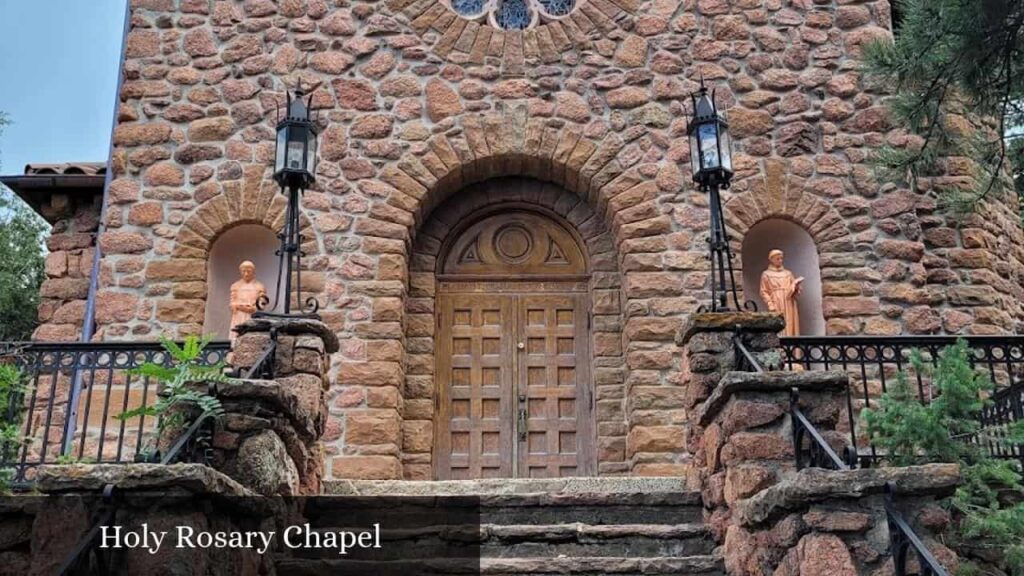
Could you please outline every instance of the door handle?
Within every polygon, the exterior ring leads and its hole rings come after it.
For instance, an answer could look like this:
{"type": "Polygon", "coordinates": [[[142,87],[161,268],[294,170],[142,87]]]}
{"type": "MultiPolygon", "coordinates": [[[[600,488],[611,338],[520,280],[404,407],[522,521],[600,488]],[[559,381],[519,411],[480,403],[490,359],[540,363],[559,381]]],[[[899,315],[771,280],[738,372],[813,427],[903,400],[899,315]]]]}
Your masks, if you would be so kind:
{"type": "Polygon", "coordinates": [[[517,424],[519,440],[524,442],[527,438],[527,420],[526,395],[519,395],[518,423],[517,424]]]}

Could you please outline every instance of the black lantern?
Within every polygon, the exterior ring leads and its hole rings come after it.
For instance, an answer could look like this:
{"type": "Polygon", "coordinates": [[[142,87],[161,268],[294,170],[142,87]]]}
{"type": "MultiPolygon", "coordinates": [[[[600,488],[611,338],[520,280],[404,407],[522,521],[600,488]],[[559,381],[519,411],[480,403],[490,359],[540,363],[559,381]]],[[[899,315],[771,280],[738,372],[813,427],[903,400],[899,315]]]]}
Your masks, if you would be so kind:
{"type": "MultiPolygon", "coordinates": [[[[720,189],[729,188],[733,174],[731,143],[728,126],[725,117],[716,109],[713,92],[710,96],[702,80],[700,91],[691,96],[694,114],[688,128],[693,176],[693,180],[700,185],[701,190],[709,193],[710,215],[710,235],[708,239],[710,250],[712,285],[712,297],[711,312],[731,312],[728,301],[730,292],[737,312],[740,307],[730,249],[720,195],[720,189]]],[[[756,305],[749,301],[745,308],[756,310],[756,305]]]]}
{"type": "Polygon", "coordinates": [[[714,102],[714,92],[710,96],[702,81],[701,89],[691,97],[694,110],[694,116],[688,127],[694,181],[700,184],[704,191],[711,186],[729,187],[733,173],[730,138],[728,124],[723,114],[719,113],[714,102]]]}
{"type": "Polygon", "coordinates": [[[274,179],[282,186],[296,185],[300,187],[306,187],[312,184],[315,178],[317,155],[317,139],[318,131],[309,113],[312,95],[307,102],[303,102],[301,92],[297,92],[294,98],[287,93],[285,117],[280,120],[277,126],[277,147],[275,157],[274,179]]]}
{"type": "Polygon", "coordinates": [[[258,310],[253,317],[296,317],[317,318],[318,302],[315,297],[302,298],[301,279],[301,259],[304,255],[301,249],[304,238],[300,233],[300,197],[303,190],[315,182],[318,130],[309,113],[312,96],[304,103],[300,91],[293,96],[287,93],[285,115],[277,124],[277,146],[275,156],[274,178],[287,198],[287,204],[284,228],[278,236],[281,242],[277,255],[280,259],[276,286],[277,290],[273,307],[264,294],[257,303],[258,310]],[[293,298],[301,308],[301,312],[293,313],[291,306],[293,298]],[[264,309],[277,310],[283,297],[283,313],[269,312],[264,309]]]}

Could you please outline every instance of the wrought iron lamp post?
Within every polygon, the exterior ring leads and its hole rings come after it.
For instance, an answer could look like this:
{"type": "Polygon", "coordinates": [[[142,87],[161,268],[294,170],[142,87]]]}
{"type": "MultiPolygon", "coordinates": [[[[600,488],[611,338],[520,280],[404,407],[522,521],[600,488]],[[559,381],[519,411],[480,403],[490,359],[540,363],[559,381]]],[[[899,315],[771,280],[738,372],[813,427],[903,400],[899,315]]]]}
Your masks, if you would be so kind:
{"type": "Polygon", "coordinates": [[[729,307],[728,299],[730,292],[736,311],[741,309],[736,286],[732,260],[721,202],[720,189],[729,189],[733,173],[729,127],[724,115],[716,109],[713,92],[710,96],[702,81],[700,90],[691,96],[694,111],[694,115],[688,126],[688,132],[694,181],[699,185],[701,190],[710,194],[709,198],[711,219],[709,240],[712,278],[712,312],[724,312],[733,310],[729,307]]]}
{"type": "Polygon", "coordinates": [[[318,130],[310,114],[312,95],[304,103],[302,91],[297,91],[294,97],[288,92],[284,117],[278,121],[276,147],[274,178],[287,198],[286,218],[283,231],[277,235],[282,243],[276,253],[279,258],[279,264],[274,305],[269,310],[279,310],[279,302],[283,299],[283,313],[264,311],[270,300],[265,296],[261,297],[255,317],[273,316],[318,318],[319,303],[315,297],[302,298],[301,272],[302,244],[304,238],[300,233],[300,194],[315,181],[318,130]],[[292,313],[292,304],[293,289],[295,301],[301,310],[292,313]],[[282,292],[282,274],[284,278],[284,288],[282,292]]]}

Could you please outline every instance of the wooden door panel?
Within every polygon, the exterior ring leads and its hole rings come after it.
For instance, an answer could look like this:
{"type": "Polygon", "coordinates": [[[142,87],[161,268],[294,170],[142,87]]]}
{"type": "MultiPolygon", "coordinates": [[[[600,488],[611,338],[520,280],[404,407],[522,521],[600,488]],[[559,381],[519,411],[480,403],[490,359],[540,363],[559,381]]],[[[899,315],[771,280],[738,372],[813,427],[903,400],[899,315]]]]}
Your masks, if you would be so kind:
{"type": "Polygon", "coordinates": [[[437,261],[438,294],[437,298],[436,369],[437,393],[434,464],[438,479],[505,477],[556,477],[590,475],[596,470],[596,455],[587,309],[588,266],[578,239],[556,217],[517,206],[483,212],[460,223],[445,241],[437,261]]]}
{"type": "Polygon", "coordinates": [[[517,400],[526,413],[518,422],[518,475],[522,477],[553,477],[576,476],[590,473],[591,431],[588,424],[591,418],[591,400],[587,393],[589,389],[588,349],[586,338],[584,299],[578,295],[521,295],[517,303],[517,320],[519,341],[523,344],[518,355],[517,400]]]}
{"type": "Polygon", "coordinates": [[[439,479],[454,479],[508,477],[512,475],[512,447],[513,421],[509,416],[513,409],[513,367],[509,360],[512,356],[512,297],[460,294],[440,296],[440,329],[438,333],[438,439],[437,468],[439,479]]]}

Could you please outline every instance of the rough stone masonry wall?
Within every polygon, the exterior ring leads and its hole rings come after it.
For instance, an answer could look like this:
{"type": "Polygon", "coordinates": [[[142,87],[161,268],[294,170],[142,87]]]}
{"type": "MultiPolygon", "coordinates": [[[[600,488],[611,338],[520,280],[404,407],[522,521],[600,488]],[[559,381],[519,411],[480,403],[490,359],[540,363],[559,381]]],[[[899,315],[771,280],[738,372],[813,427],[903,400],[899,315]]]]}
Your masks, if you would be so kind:
{"type": "MultiPolygon", "coordinates": [[[[40,304],[38,310],[39,327],[33,333],[33,340],[68,342],[78,341],[81,336],[86,303],[93,264],[101,201],[100,194],[53,194],[43,212],[55,223],[47,240],[47,254],[44,265],[45,279],[40,289],[40,304]]],[[[116,314],[107,301],[102,309],[104,321],[116,321],[116,314]]]]}
{"type": "MultiPolygon", "coordinates": [[[[373,410],[402,419],[406,369],[405,310],[383,314],[391,299],[406,299],[416,278],[408,273],[411,241],[434,207],[463,186],[496,176],[523,175],[551,182],[583,197],[604,220],[613,239],[621,274],[626,386],[663,386],[678,381],[679,359],[670,339],[682,318],[707,299],[706,200],[688,181],[685,100],[701,76],[718,88],[719,102],[729,110],[736,141],[737,182],[727,197],[730,226],[740,235],[764,217],[786,218],[805,226],[820,249],[827,324],[832,333],[990,332],[1011,330],[1022,314],[1019,302],[1022,242],[1013,198],[960,230],[938,215],[929,198],[874,181],[866,157],[882,141],[906,142],[887,121],[880,90],[859,78],[857,57],[866,41],[889,36],[889,2],[782,0],[582,0],[571,17],[524,32],[503,32],[465,22],[432,0],[378,2],[310,0],[133,0],[114,156],[115,179],[110,188],[100,301],[117,300],[119,315],[102,323],[103,338],[200,331],[206,292],[206,258],[219,233],[242,222],[280,226],[281,198],[270,181],[274,117],[286,89],[315,89],[313,101],[324,126],[317,186],[306,194],[312,288],[320,293],[326,321],[343,342],[335,366],[328,434],[335,473],[380,477],[401,475],[401,427],[371,446],[345,442],[348,415],[373,410]],[[380,406],[338,400],[344,389],[379,392],[380,406]]],[[[685,465],[677,445],[659,442],[666,474],[685,465]]]]}

